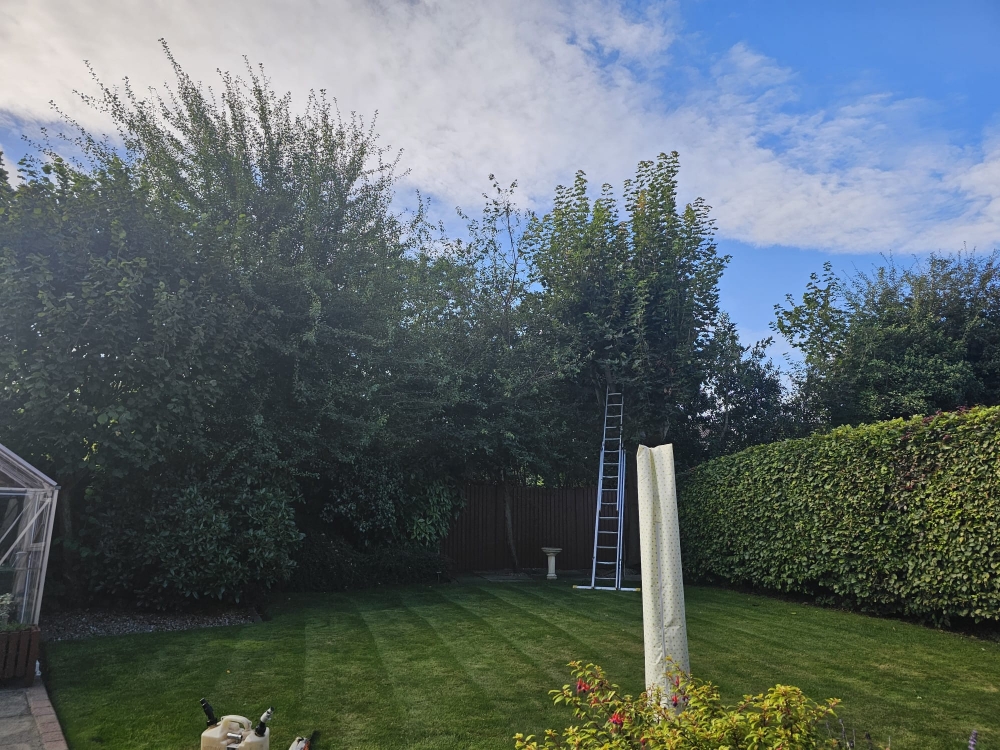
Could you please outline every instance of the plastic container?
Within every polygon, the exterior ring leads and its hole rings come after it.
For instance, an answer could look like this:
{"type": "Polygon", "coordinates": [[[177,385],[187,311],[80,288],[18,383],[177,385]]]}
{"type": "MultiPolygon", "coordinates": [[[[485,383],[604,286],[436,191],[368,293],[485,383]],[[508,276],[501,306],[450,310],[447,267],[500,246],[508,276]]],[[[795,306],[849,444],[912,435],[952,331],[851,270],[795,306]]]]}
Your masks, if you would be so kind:
{"type": "MultiPolygon", "coordinates": [[[[247,747],[244,743],[248,737],[252,737],[256,740],[262,740],[266,742],[269,732],[265,732],[265,738],[258,738],[253,733],[250,720],[245,717],[234,715],[227,715],[222,717],[217,724],[204,730],[201,736],[201,750],[225,750],[230,747],[235,746],[242,748],[247,747]],[[231,735],[239,735],[239,739],[228,736],[231,735]]],[[[268,745],[253,744],[254,750],[267,750],[268,745]]]]}
{"type": "Polygon", "coordinates": [[[257,736],[254,731],[250,731],[245,737],[239,746],[239,750],[269,750],[269,737],[270,729],[266,728],[263,736],[257,736]]]}

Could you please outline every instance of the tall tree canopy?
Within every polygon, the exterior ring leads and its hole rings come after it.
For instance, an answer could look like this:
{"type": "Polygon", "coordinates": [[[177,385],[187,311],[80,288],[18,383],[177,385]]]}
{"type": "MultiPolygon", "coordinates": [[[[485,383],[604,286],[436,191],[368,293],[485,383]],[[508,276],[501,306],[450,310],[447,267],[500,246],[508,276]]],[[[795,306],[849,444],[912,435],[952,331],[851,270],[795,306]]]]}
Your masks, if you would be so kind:
{"type": "Polygon", "coordinates": [[[511,189],[494,185],[463,241],[436,238],[420,204],[408,215],[392,210],[398,162],[358,118],[343,119],[322,95],[311,95],[300,114],[252,68],[244,79],[224,74],[217,94],[190,79],[166,50],[176,76],[172,89],[143,98],[128,88],[106,89],[89,103],[109,114],[118,129],[113,142],[80,130],[72,145],[83,163],[68,163],[51,147],[25,162],[16,188],[0,173],[0,426],[3,440],[63,482],[59,554],[68,590],[97,590],[161,604],[184,597],[240,595],[287,578],[301,533],[321,529],[356,546],[433,544],[447,531],[465,481],[565,484],[594,480],[605,386],[624,389],[629,441],[675,442],[686,463],[776,436],[763,413],[780,413],[781,387],[758,347],[743,347],[718,306],[718,282],[727,259],[717,255],[706,203],[677,204],[677,154],[642,162],[625,186],[622,213],[608,187],[591,203],[582,172],[571,188],[557,188],[553,210],[540,218],[517,208],[511,189]]]}
{"type": "Polygon", "coordinates": [[[892,258],[869,274],[859,273],[849,278],[839,279],[826,264],[822,279],[814,274],[799,304],[789,294],[787,307],[776,306],[775,330],[804,352],[804,366],[799,378],[802,402],[808,404],[814,422],[834,425],[876,421],[977,404],[996,405],[1000,400],[1000,257],[995,253],[989,256],[965,255],[945,256],[933,254],[907,268],[900,268],[892,258]]]}
{"type": "Polygon", "coordinates": [[[639,163],[635,177],[625,183],[623,218],[608,184],[592,204],[587,195],[588,182],[580,172],[571,188],[557,188],[554,209],[531,227],[543,308],[555,327],[555,339],[574,357],[566,391],[572,404],[585,405],[586,411],[599,417],[606,386],[626,392],[627,434],[630,442],[677,443],[681,457],[692,460],[703,453],[703,435],[712,405],[704,388],[712,365],[711,341],[718,318],[718,282],[728,258],[717,255],[708,206],[700,199],[682,207],[677,204],[678,155],[674,153],[639,163]]]}
{"type": "MultiPolygon", "coordinates": [[[[277,97],[253,69],[247,81],[226,75],[218,98],[195,83],[174,63],[177,85],[165,95],[146,98],[106,88],[92,104],[110,114],[118,128],[118,145],[81,133],[75,144],[88,161],[75,169],[49,150],[44,166],[26,162],[21,185],[0,194],[0,305],[5,318],[0,337],[5,438],[64,482],[63,550],[106,558],[90,568],[96,588],[156,592],[162,581],[129,530],[143,536],[187,507],[231,527],[269,529],[279,550],[268,579],[284,575],[295,538],[290,505],[306,495],[356,541],[410,536],[422,521],[438,449],[425,414],[407,411],[413,392],[403,375],[425,356],[417,322],[437,303],[435,260],[417,253],[427,229],[420,212],[408,219],[390,211],[396,166],[362,122],[342,120],[321,96],[310,97],[303,115],[293,115],[288,97],[277,97]],[[406,443],[396,464],[371,459],[406,443]],[[273,507],[263,515],[257,511],[266,495],[273,507]]],[[[225,561],[217,564],[220,594],[227,578],[225,561]]],[[[233,554],[239,558],[240,538],[233,532],[233,554]]]]}

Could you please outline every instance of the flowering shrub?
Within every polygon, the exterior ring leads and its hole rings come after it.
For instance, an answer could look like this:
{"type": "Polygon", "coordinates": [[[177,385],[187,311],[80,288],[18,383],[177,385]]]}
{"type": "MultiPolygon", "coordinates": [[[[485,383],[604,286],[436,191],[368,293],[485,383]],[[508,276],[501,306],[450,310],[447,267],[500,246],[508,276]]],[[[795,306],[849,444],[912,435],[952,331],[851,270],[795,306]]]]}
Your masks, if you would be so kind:
{"type": "Polygon", "coordinates": [[[765,693],[745,697],[735,706],[723,706],[718,689],[710,683],[694,679],[677,670],[669,672],[674,687],[669,695],[656,691],[641,694],[638,698],[621,694],[618,686],[610,683],[600,667],[573,661],[570,665],[576,683],[551,692],[555,703],[569,706],[580,723],[566,728],[561,734],[548,729],[543,739],[517,734],[515,738],[517,750],[555,750],[561,748],[580,750],[674,750],[730,748],[745,748],[749,750],[806,750],[841,747],[840,740],[830,736],[826,721],[834,717],[833,707],[839,702],[831,698],[824,706],[807,698],[797,687],[777,685],[765,693]]]}

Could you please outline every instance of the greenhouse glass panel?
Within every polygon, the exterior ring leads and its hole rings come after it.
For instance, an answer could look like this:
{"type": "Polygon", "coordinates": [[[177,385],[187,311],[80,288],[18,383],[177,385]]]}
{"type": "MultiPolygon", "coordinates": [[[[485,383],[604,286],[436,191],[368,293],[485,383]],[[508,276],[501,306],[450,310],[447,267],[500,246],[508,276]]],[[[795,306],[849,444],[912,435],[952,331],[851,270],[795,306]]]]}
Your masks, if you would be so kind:
{"type": "Polygon", "coordinates": [[[55,509],[59,487],[54,481],[0,444],[0,626],[13,623],[38,624],[52,533],[55,509]]]}

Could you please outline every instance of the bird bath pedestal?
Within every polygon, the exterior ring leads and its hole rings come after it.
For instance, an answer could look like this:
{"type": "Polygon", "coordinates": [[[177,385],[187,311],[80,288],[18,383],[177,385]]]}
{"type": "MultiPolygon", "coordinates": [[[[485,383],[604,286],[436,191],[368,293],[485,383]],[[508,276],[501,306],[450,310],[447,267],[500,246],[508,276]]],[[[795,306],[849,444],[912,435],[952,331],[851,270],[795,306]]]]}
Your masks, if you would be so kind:
{"type": "Polygon", "coordinates": [[[557,554],[563,550],[561,548],[543,547],[542,550],[547,556],[548,560],[548,570],[546,578],[549,580],[553,580],[557,578],[555,570],[555,559],[557,554]]]}

